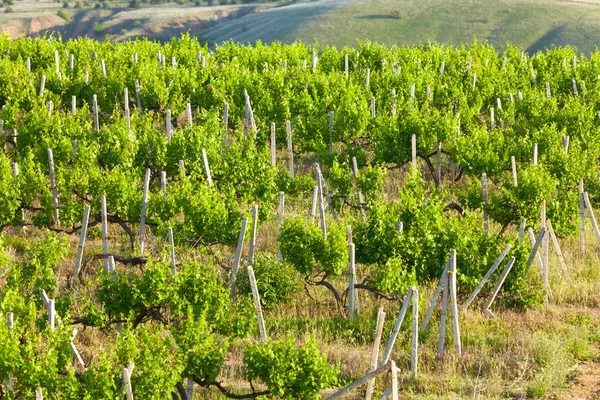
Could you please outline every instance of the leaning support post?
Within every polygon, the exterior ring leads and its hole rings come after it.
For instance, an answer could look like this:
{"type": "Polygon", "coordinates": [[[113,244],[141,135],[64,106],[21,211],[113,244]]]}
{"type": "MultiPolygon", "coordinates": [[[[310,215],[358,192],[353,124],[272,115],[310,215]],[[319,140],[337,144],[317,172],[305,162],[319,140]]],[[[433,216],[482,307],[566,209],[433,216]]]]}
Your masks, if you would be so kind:
{"type": "Polygon", "coordinates": [[[349,246],[349,279],[348,300],[349,298],[348,305],[348,314],[350,319],[354,318],[355,300],[355,247],[354,243],[350,242],[348,248],[349,246]]]}
{"type": "Polygon", "coordinates": [[[248,255],[248,262],[253,265],[254,261],[254,257],[256,244],[256,237],[258,221],[258,205],[253,205],[252,210],[252,220],[251,235],[251,239],[249,244],[248,255]]]}
{"type": "Polygon", "coordinates": [[[421,330],[424,331],[428,325],[429,321],[431,317],[440,295],[444,289],[447,285],[446,280],[447,282],[449,263],[449,259],[446,263],[431,301],[421,325],[421,330]]]}
{"type": "Polygon", "coordinates": [[[413,286],[411,289],[412,295],[412,327],[411,350],[411,357],[410,372],[413,379],[417,381],[418,375],[418,334],[419,328],[418,324],[419,302],[419,293],[417,288],[413,286]]]}
{"type": "Polygon", "coordinates": [[[502,252],[497,258],[484,276],[481,281],[475,289],[470,295],[465,303],[463,304],[462,309],[463,311],[467,309],[477,295],[503,260],[512,247],[509,243],[502,252]]]}
{"type": "Polygon", "coordinates": [[[230,299],[233,301],[235,294],[235,285],[240,264],[242,254],[246,228],[247,222],[247,217],[243,217],[242,223],[237,245],[236,251],[234,259],[234,263],[231,271],[230,290],[230,299]]]}
{"type": "Polygon", "coordinates": [[[559,243],[552,226],[550,219],[548,219],[546,224],[548,229],[549,230],[551,239],[561,266],[561,268],[565,276],[568,274],[567,266],[561,249],[559,243]]]}
{"type": "Polygon", "coordinates": [[[448,283],[449,287],[451,314],[455,352],[460,356],[462,353],[459,322],[459,316],[457,304],[457,274],[456,255],[456,251],[452,249],[450,258],[449,279],[448,283]]]}
{"type": "Polygon", "coordinates": [[[256,280],[252,266],[248,266],[247,269],[249,280],[254,301],[257,314],[258,323],[259,331],[261,342],[265,342],[267,338],[264,320],[260,301],[260,297],[258,291],[256,280]]]}
{"type": "Polygon", "coordinates": [[[508,262],[506,266],[500,276],[494,288],[490,297],[484,305],[483,310],[489,317],[493,318],[495,317],[490,308],[507,276],[511,269],[515,260],[515,257],[511,257],[508,262]]]}
{"type": "Polygon", "coordinates": [[[143,189],[142,207],[141,216],[140,229],[139,233],[140,237],[140,256],[144,256],[145,244],[145,224],[149,193],[150,173],[151,172],[149,168],[147,168],[145,174],[143,189]]]}
{"type": "MultiPolygon", "coordinates": [[[[385,317],[385,313],[381,307],[378,312],[376,329],[375,336],[373,347],[371,354],[370,364],[370,368],[369,372],[373,371],[377,369],[379,354],[379,349],[385,317]]],[[[374,378],[368,381],[366,395],[364,400],[369,400],[372,398],[375,381],[374,378]]]]}
{"type": "Polygon", "coordinates": [[[410,304],[411,297],[413,296],[413,291],[411,287],[407,293],[404,298],[403,303],[394,326],[390,337],[387,344],[382,358],[381,365],[386,364],[389,360],[396,340],[401,326],[405,317],[407,311],[410,304]]]}
{"type": "Polygon", "coordinates": [[[81,269],[81,266],[86,237],[88,225],[90,210],[90,206],[86,205],[84,208],[84,212],[82,222],[82,226],[81,228],[79,244],[77,250],[73,279],[77,279],[78,276],[81,269]]]}

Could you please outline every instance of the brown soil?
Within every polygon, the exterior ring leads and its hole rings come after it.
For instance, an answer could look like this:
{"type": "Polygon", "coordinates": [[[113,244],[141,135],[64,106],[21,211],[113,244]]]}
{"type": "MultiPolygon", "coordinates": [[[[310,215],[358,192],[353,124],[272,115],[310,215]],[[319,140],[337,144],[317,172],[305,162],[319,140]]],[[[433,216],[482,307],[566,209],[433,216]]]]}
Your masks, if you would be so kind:
{"type": "Polygon", "coordinates": [[[587,400],[591,400],[600,399],[600,363],[592,362],[582,363],[579,368],[579,372],[577,376],[574,380],[572,386],[568,392],[568,399],[587,400]]]}

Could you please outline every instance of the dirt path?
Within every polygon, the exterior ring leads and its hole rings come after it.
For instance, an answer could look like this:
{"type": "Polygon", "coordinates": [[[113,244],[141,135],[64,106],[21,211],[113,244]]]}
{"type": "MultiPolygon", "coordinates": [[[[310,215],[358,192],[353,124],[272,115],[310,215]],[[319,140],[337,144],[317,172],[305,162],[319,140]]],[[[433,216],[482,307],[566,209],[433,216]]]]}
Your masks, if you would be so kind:
{"type": "Polygon", "coordinates": [[[600,363],[594,362],[587,362],[580,365],[577,376],[574,380],[571,388],[567,391],[568,399],[587,400],[591,400],[600,399],[600,363]]]}

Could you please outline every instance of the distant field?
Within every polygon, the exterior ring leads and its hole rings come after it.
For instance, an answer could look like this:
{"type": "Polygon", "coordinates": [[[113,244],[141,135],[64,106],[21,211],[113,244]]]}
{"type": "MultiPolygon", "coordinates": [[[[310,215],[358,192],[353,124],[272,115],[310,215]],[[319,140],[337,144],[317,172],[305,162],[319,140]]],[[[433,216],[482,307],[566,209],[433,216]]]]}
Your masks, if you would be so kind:
{"type": "Polygon", "coordinates": [[[291,42],[297,39],[309,42],[317,41],[322,45],[355,45],[358,40],[369,40],[391,45],[410,45],[432,41],[448,44],[470,43],[476,37],[481,40],[487,40],[501,51],[509,41],[533,52],[553,46],[571,44],[586,52],[593,50],[600,35],[600,0],[496,0],[327,0],[286,7],[276,8],[246,15],[240,18],[221,23],[200,32],[201,36],[219,42],[230,38],[243,43],[259,40],[265,42],[278,41],[291,42]]]}

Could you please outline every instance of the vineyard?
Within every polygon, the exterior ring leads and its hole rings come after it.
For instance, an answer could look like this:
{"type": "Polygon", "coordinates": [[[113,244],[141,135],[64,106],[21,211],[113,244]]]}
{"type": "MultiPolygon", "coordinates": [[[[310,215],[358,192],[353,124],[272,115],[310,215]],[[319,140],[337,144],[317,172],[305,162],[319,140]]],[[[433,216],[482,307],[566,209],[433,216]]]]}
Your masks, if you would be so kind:
{"type": "Polygon", "coordinates": [[[364,43],[355,48],[316,48],[299,43],[247,46],[225,43],[212,51],[187,35],[165,44],[139,40],[115,44],[84,39],[63,42],[54,38],[12,39],[0,36],[0,248],[0,397],[10,399],[49,399],[354,398],[498,398],[542,397],[565,392],[581,365],[598,357],[600,289],[600,234],[593,207],[600,202],[600,51],[585,55],[568,46],[530,55],[511,45],[500,55],[491,45],[395,47],[364,43]]]}

